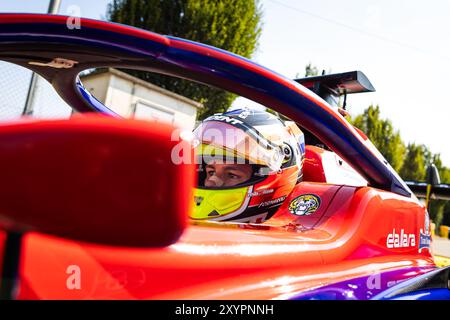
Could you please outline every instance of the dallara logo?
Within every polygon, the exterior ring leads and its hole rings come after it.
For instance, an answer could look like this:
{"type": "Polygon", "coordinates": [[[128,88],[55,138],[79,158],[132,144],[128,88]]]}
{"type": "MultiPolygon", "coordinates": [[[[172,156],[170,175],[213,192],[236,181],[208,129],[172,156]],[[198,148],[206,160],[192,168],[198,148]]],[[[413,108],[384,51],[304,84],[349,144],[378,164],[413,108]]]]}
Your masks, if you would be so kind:
{"type": "Polygon", "coordinates": [[[292,214],[300,216],[307,215],[309,215],[317,211],[320,206],[321,202],[320,198],[317,196],[313,194],[305,194],[297,197],[294,200],[293,199],[289,205],[289,210],[292,214]]]}
{"type": "Polygon", "coordinates": [[[404,248],[415,247],[416,245],[416,238],[414,234],[405,233],[404,229],[402,229],[397,233],[395,227],[392,232],[393,233],[388,234],[387,238],[386,243],[387,248],[404,248]]]}

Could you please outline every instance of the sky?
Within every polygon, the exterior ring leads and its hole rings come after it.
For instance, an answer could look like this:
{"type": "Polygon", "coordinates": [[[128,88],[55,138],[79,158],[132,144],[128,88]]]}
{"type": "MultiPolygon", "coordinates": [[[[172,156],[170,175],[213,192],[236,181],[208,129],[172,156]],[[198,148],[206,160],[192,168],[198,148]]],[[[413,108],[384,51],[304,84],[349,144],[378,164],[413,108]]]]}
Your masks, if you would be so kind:
{"type": "MultiPolygon", "coordinates": [[[[450,114],[448,80],[450,73],[450,20],[447,15],[450,10],[450,1],[438,0],[426,3],[418,0],[367,0],[363,1],[353,0],[262,0],[263,18],[263,29],[258,49],[251,60],[293,79],[298,74],[303,75],[305,66],[309,63],[329,72],[343,72],[357,70],[363,71],[376,88],[376,92],[348,96],[348,109],[352,115],[359,114],[371,104],[379,105],[382,116],[391,120],[395,128],[399,130],[404,141],[425,144],[434,153],[440,153],[444,164],[450,167],[450,114]]],[[[109,0],[62,0],[59,14],[67,14],[73,5],[78,6],[81,16],[97,19],[104,19],[109,0]]],[[[0,12],[46,12],[49,0],[0,0],[0,12]]]]}

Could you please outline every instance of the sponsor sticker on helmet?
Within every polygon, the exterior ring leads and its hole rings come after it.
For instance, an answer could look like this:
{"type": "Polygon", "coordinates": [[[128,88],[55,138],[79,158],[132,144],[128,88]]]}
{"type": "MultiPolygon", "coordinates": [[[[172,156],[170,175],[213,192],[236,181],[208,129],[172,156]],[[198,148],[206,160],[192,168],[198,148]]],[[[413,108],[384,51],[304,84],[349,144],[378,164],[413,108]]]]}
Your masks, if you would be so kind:
{"type": "Polygon", "coordinates": [[[267,201],[260,203],[258,207],[263,207],[270,206],[281,203],[286,199],[286,196],[283,196],[269,201],[267,201]]]}
{"type": "Polygon", "coordinates": [[[243,124],[243,122],[237,119],[223,115],[214,115],[209,117],[204,121],[217,121],[229,123],[233,125],[242,124],[243,124]]]}
{"type": "Polygon", "coordinates": [[[203,197],[199,196],[194,196],[194,201],[198,207],[200,205],[204,199],[203,197]]]}
{"type": "Polygon", "coordinates": [[[321,200],[319,196],[312,194],[305,194],[297,197],[289,203],[289,211],[293,214],[298,216],[302,216],[309,215],[315,212],[320,208],[321,200]]]}
{"type": "Polygon", "coordinates": [[[253,192],[249,190],[249,192],[247,194],[248,197],[254,197],[261,196],[273,193],[274,191],[274,189],[264,189],[262,190],[253,192]]]}

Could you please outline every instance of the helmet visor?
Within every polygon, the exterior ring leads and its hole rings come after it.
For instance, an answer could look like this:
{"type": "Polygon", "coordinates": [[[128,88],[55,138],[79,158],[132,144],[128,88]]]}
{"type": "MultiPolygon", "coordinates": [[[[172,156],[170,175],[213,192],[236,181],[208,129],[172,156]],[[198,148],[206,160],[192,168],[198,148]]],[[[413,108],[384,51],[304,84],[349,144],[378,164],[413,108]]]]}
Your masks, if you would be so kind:
{"type": "Polygon", "coordinates": [[[199,163],[249,164],[263,166],[269,168],[271,172],[280,170],[284,158],[284,154],[281,147],[271,143],[252,128],[248,128],[244,127],[240,128],[223,122],[213,121],[206,121],[194,130],[194,141],[196,141],[195,150],[199,163]]]}

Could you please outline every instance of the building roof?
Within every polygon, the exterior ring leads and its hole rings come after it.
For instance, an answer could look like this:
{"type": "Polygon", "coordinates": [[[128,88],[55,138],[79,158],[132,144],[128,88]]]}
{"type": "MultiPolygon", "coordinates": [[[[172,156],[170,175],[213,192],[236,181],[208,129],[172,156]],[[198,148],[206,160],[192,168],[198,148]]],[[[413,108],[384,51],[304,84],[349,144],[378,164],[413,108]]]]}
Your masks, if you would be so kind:
{"type": "Polygon", "coordinates": [[[104,74],[108,73],[140,85],[151,90],[159,92],[167,96],[169,96],[184,102],[193,106],[199,109],[203,108],[203,104],[200,103],[183,96],[162,88],[153,84],[114,68],[101,68],[94,71],[90,73],[85,75],[81,75],[80,78],[85,79],[96,76],[100,74],[104,74]]]}

